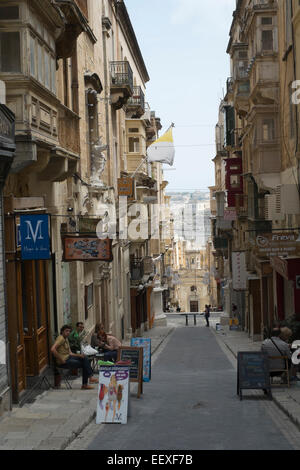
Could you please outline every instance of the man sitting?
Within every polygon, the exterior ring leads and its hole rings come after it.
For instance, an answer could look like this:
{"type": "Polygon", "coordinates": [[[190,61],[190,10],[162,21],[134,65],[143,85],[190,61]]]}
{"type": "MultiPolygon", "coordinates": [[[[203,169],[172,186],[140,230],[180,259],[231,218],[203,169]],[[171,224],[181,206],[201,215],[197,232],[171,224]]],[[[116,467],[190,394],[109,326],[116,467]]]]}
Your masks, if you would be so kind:
{"type": "Polygon", "coordinates": [[[81,343],[84,333],[84,326],[82,322],[77,322],[76,324],[76,328],[72,330],[68,338],[68,339],[72,353],[73,353],[77,354],[81,352],[81,343]]]}
{"type": "MultiPolygon", "coordinates": [[[[291,369],[291,352],[290,347],[281,337],[281,332],[280,328],[274,328],[271,333],[271,337],[263,341],[261,348],[262,352],[267,352],[268,357],[277,356],[277,357],[284,356],[288,357],[289,363],[289,369],[291,369]]],[[[270,359],[270,373],[271,377],[279,376],[283,373],[277,371],[282,370],[286,368],[285,359],[270,359]]]]}
{"type": "Polygon", "coordinates": [[[93,378],[93,372],[91,368],[90,363],[87,357],[82,354],[78,354],[72,353],[68,339],[71,332],[71,327],[65,324],[61,329],[60,334],[51,349],[51,351],[57,361],[57,365],[61,368],[70,369],[82,369],[82,389],[85,390],[93,389],[93,387],[88,384],[88,380],[91,383],[98,383],[98,380],[93,378]]]}

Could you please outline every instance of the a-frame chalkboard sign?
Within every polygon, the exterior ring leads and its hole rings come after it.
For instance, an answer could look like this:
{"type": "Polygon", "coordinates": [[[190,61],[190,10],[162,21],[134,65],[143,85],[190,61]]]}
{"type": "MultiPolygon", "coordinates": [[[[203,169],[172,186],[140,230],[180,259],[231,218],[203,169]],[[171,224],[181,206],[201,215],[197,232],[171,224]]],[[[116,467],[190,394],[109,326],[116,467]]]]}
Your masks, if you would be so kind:
{"type": "Polygon", "coordinates": [[[269,368],[269,362],[267,354],[263,352],[250,351],[246,352],[238,352],[237,379],[237,393],[242,401],[242,390],[252,390],[257,389],[266,390],[270,399],[272,399],[271,386],[269,368]]]}
{"type": "Polygon", "coordinates": [[[130,382],[138,382],[138,387],[137,396],[139,399],[143,391],[143,347],[135,347],[123,346],[118,349],[118,361],[129,361],[130,363],[129,367],[130,373],[130,382]]]}

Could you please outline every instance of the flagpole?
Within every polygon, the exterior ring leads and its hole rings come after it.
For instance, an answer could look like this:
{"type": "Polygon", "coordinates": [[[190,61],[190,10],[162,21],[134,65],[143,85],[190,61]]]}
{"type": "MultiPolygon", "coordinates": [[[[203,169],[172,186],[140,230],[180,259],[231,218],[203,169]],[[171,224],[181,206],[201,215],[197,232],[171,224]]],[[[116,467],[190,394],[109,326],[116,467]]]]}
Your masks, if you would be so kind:
{"type": "MultiPolygon", "coordinates": [[[[142,160],[140,164],[135,171],[131,176],[132,180],[133,179],[139,170],[142,166],[147,160],[148,156],[146,155],[142,160]]],[[[175,123],[174,125],[173,121],[165,133],[167,133],[171,128],[175,128],[175,123]]]]}
{"type": "Polygon", "coordinates": [[[136,174],[145,162],[146,160],[147,162],[147,156],[146,156],[144,157],[143,157],[141,162],[140,164],[135,171],[131,176],[131,178],[134,178],[136,174]]]}

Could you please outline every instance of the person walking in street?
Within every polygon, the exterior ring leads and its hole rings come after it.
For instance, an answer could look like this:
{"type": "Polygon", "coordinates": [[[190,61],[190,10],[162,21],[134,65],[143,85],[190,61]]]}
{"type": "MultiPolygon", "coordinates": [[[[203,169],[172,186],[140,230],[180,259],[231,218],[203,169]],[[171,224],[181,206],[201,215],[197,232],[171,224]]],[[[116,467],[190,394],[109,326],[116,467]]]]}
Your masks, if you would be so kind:
{"type": "Polygon", "coordinates": [[[209,322],[210,314],[210,310],[211,306],[209,305],[205,305],[205,315],[206,323],[206,327],[209,327],[210,326],[209,322]]]}
{"type": "Polygon", "coordinates": [[[57,365],[61,368],[74,370],[75,369],[82,369],[82,389],[85,390],[93,389],[94,387],[90,386],[88,382],[93,383],[98,383],[98,380],[93,378],[93,372],[90,363],[88,359],[85,355],[72,353],[68,339],[71,332],[71,327],[65,324],[61,329],[60,334],[51,349],[51,352],[55,358],[57,365]]]}

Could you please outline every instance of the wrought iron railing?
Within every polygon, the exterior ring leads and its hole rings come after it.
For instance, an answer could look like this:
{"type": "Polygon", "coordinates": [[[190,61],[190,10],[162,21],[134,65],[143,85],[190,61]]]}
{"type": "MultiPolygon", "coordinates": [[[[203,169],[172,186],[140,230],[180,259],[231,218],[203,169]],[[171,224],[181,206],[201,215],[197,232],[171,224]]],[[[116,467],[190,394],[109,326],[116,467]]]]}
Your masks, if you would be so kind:
{"type": "Polygon", "coordinates": [[[145,109],[145,96],[141,87],[139,86],[134,86],[133,89],[133,93],[132,97],[130,97],[127,103],[127,106],[141,107],[144,111],[145,109]]]}
{"type": "Polygon", "coordinates": [[[133,91],[133,74],[132,70],[128,61],[113,61],[115,62],[110,62],[110,67],[111,85],[114,86],[129,86],[133,91]]]}

